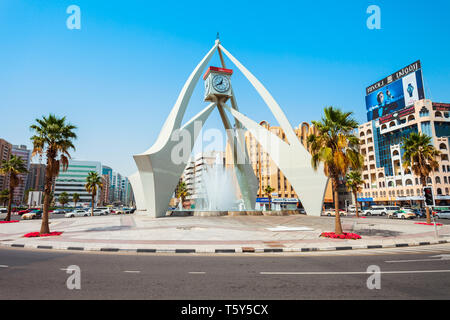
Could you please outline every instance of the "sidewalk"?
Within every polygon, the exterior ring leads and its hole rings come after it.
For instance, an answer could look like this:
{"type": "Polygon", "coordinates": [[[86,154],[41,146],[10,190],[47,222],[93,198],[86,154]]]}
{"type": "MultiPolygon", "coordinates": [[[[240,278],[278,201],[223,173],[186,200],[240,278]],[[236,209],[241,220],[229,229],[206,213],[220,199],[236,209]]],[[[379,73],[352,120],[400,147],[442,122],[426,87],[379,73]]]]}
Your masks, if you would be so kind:
{"type": "Polygon", "coordinates": [[[334,217],[311,217],[303,215],[279,216],[165,217],[156,219],[144,216],[131,215],[83,217],[68,219],[63,218],[51,220],[50,231],[63,231],[62,236],[35,238],[23,238],[24,233],[39,231],[41,220],[22,221],[18,223],[0,224],[0,246],[68,250],[103,251],[210,253],[271,252],[299,252],[310,251],[363,249],[423,245],[450,242],[450,225],[438,226],[439,238],[435,237],[434,226],[416,225],[414,220],[410,221],[369,218],[342,218],[344,232],[353,232],[362,236],[361,240],[347,240],[323,238],[319,237],[322,232],[334,231],[334,217]]]}

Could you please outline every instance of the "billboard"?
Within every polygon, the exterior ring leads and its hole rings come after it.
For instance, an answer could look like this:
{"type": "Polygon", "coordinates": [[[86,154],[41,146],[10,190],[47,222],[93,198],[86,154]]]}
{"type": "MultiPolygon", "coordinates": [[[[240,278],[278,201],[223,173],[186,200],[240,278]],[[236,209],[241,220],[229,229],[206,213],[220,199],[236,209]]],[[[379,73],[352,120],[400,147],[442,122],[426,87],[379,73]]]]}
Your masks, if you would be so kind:
{"type": "Polygon", "coordinates": [[[384,117],[414,104],[414,102],[419,100],[424,99],[424,93],[422,75],[421,64],[419,60],[370,86],[366,88],[366,103],[367,117],[368,121],[375,120],[384,117]]]}

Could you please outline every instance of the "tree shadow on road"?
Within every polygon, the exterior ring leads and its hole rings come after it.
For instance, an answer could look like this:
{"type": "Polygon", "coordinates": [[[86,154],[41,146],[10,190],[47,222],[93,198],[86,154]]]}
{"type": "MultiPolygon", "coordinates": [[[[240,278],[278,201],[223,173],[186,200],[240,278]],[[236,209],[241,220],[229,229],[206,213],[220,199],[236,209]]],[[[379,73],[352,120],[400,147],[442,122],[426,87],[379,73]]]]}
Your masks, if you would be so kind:
{"type": "Polygon", "coordinates": [[[132,227],[130,226],[109,226],[111,227],[107,227],[93,228],[85,230],[87,232],[96,231],[94,232],[111,231],[118,231],[122,230],[129,229],[132,227]]]}
{"type": "Polygon", "coordinates": [[[390,230],[372,229],[363,229],[359,230],[353,231],[362,236],[373,236],[390,237],[394,237],[403,234],[402,232],[394,231],[390,230]]]}

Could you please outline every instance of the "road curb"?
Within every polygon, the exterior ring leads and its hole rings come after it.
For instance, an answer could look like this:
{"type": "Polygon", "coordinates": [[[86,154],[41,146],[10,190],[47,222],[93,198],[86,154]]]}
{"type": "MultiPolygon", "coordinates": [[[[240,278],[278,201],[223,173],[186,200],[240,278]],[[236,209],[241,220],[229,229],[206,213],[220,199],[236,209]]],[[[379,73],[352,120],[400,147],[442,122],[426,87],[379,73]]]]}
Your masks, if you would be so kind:
{"type": "Polygon", "coordinates": [[[181,248],[177,249],[167,248],[128,248],[106,247],[59,246],[51,245],[34,244],[12,243],[0,243],[0,247],[5,247],[31,249],[61,250],[74,251],[89,251],[112,252],[152,253],[192,254],[220,254],[243,253],[295,253],[321,251],[345,251],[367,249],[374,249],[397,248],[421,246],[450,243],[450,239],[445,239],[443,240],[425,241],[421,242],[417,241],[411,242],[405,242],[394,244],[377,244],[363,245],[347,246],[323,247],[309,247],[287,248],[256,248],[250,247],[228,248],[220,248],[216,249],[210,248],[181,248]]]}

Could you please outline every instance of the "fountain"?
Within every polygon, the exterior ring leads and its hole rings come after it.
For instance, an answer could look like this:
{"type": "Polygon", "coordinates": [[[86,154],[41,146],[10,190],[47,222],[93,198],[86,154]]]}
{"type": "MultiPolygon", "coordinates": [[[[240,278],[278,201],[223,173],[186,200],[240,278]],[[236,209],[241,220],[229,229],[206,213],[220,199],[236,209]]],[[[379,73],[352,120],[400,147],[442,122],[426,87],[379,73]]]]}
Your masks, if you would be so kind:
{"type": "Polygon", "coordinates": [[[197,209],[200,211],[223,211],[238,210],[238,201],[236,194],[236,185],[233,179],[233,172],[224,167],[222,161],[221,155],[217,153],[215,163],[211,166],[205,168],[202,174],[201,189],[204,196],[204,200],[197,209]]]}

